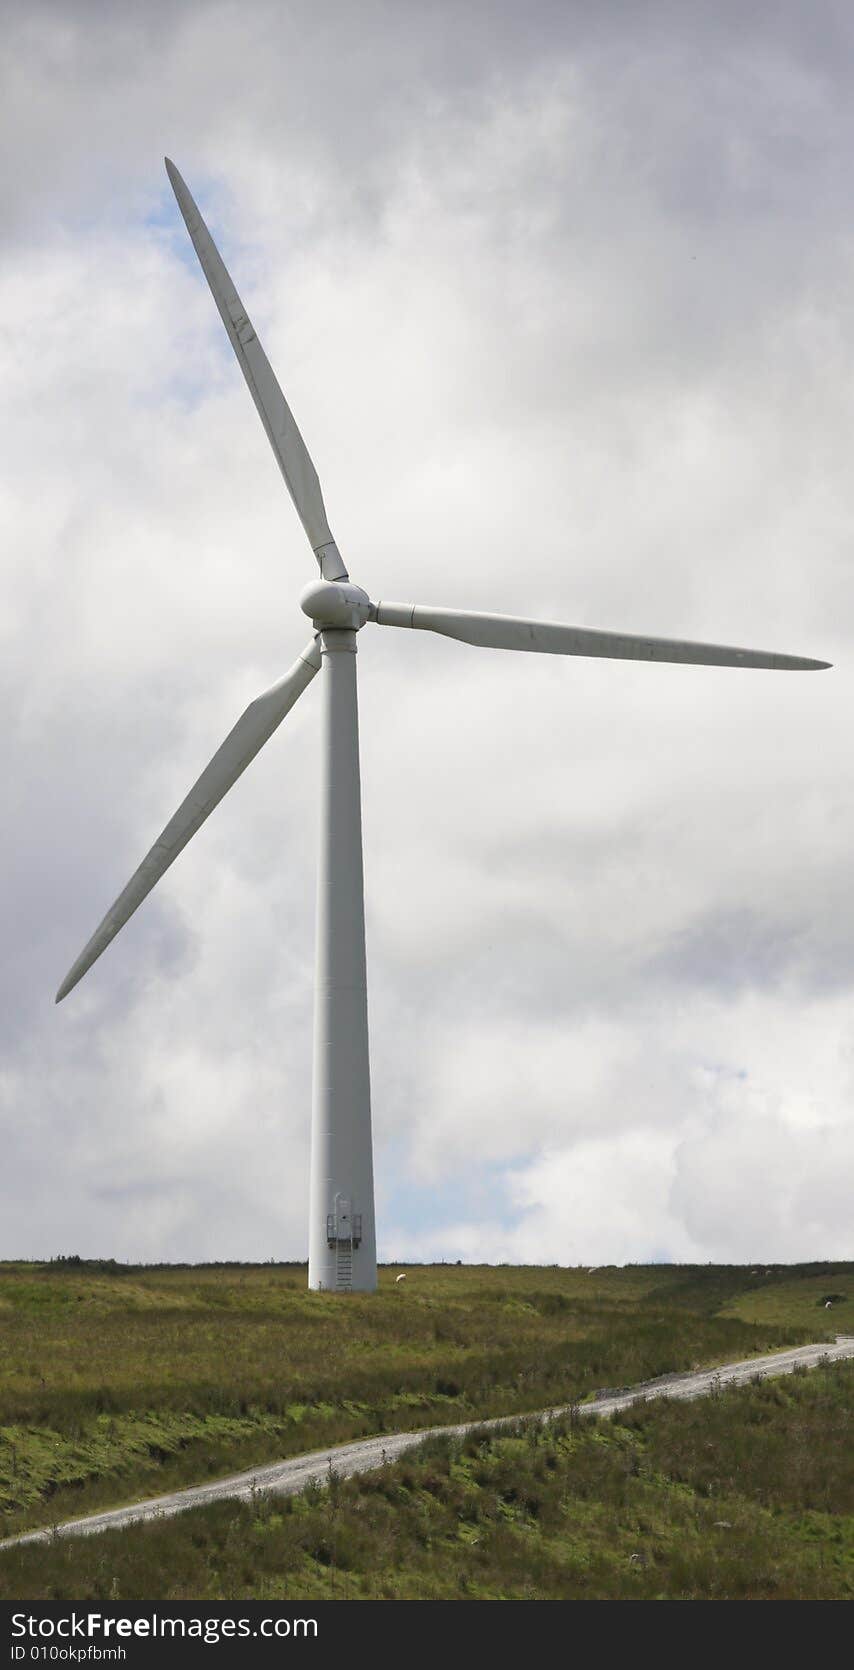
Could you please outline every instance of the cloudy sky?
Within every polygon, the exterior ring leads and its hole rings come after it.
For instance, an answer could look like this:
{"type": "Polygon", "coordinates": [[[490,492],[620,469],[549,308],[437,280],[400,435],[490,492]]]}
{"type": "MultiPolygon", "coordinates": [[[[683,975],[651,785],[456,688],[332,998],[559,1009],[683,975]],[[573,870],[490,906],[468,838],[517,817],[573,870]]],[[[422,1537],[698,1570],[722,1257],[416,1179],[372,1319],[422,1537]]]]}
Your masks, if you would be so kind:
{"type": "Polygon", "coordinates": [[[317,683],[120,937],[63,1006],[52,1003],[61,976],[247,701],[287,669],[308,636],[296,599],[315,566],[180,220],[161,160],[173,156],[208,218],[318,464],[332,527],[353,576],[371,595],[777,649],[833,660],[831,673],[784,674],[516,656],[367,627],[359,656],[370,1005],[380,1256],[548,1262],[852,1258],[851,1173],[854,1156],[854,769],[851,742],[854,652],[854,17],[846,4],[369,0],[6,4],[0,97],[2,654],[3,708],[0,1256],[96,1255],[139,1260],[305,1256],[320,695],[317,683]]]}

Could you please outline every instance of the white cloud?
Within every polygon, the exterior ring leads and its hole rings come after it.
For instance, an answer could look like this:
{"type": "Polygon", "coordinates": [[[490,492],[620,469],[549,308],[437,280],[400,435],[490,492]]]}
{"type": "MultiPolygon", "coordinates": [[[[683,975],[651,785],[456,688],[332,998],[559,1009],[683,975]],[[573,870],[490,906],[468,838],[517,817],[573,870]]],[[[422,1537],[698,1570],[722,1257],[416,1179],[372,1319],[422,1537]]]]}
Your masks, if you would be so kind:
{"type": "Polygon", "coordinates": [[[769,41],[728,7],[691,19],[662,5],[639,36],[625,8],[499,7],[389,9],[240,6],[238,25],[253,96],[234,72],[234,9],[201,3],[173,11],[20,10],[6,57],[3,307],[2,610],[6,822],[2,1080],[7,1154],[1,1252],[97,1251],[122,1256],[299,1256],[305,1245],[318,690],[306,699],[75,996],[55,1012],[51,995],[72,957],[248,699],[287,667],[308,636],[295,599],[312,561],[179,222],[159,159],[168,148],[207,208],[320,469],[333,526],[355,576],[374,594],[825,654],[840,665],[811,678],[502,656],[416,635],[366,630],[360,658],[373,1070],[385,1250],[539,1259],[840,1256],[852,1250],[840,1181],[850,1163],[852,956],[850,710],[852,245],[846,227],[851,31],[804,44],[793,10],[769,41]]]}

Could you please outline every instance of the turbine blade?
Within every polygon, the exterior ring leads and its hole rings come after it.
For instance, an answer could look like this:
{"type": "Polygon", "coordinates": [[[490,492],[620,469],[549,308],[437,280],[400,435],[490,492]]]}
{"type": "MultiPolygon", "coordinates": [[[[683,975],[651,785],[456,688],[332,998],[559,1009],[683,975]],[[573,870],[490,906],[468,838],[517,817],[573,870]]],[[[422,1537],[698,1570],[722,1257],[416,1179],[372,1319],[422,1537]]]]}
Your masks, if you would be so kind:
{"type": "Polygon", "coordinates": [[[827,668],[832,664],[808,658],[702,642],[609,632],[507,616],[467,612],[407,604],[378,603],[372,616],[378,624],[427,630],[480,647],[577,656],[784,670],[814,670],[827,668]]]}
{"type": "Polygon", "coordinates": [[[282,391],[208,229],[187,186],[172,161],[166,157],[165,166],[180,209],[204,273],[294,503],[318,561],[322,576],[328,580],[349,578],[329,527],[318,476],[302,437],[282,391]]]}
{"type": "Polygon", "coordinates": [[[62,982],[56,996],[57,1004],[66,996],[99,957],[281,723],[321,666],[321,652],[313,639],[287,674],[282,679],[252,702],[244,712],[108,912],[62,982]]]}

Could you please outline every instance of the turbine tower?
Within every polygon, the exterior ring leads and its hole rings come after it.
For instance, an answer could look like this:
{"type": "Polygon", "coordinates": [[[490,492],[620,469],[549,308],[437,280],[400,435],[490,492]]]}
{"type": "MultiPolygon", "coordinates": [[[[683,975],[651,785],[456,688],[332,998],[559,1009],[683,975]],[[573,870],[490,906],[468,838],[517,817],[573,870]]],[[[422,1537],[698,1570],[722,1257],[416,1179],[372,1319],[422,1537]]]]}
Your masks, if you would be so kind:
{"type": "Polygon", "coordinates": [[[320,576],[303,590],[300,601],[314,634],[287,674],[249,705],[100,924],[61,984],[55,1001],[62,1000],[97,959],[266,742],[322,667],[322,773],[318,881],[308,1286],[314,1289],[372,1291],[377,1283],[369,1064],[356,667],[357,633],[367,624],[434,632],[475,646],[552,654],[781,670],[814,670],[831,665],[823,661],[712,644],[601,631],[512,617],[382,601],[374,603],[350,578],[329,526],[317,473],[284,396],[201,214],[177,168],[166,158],[166,168],[196,253],[319,567],[320,576]]]}

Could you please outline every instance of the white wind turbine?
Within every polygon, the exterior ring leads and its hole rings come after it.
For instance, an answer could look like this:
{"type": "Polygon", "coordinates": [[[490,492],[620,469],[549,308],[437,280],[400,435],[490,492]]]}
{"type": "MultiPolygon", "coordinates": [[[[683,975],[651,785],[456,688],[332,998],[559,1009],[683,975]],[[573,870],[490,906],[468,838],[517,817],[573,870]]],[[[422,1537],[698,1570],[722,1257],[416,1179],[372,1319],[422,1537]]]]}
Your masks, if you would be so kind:
{"type": "Polygon", "coordinates": [[[97,959],[266,742],[322,666],[322,776],[319,850],[308,1285],[315,1290],[374,1290],[377,1282],[371,1125],[356,670],[356,634],[367,623],[431,631],[476,646],[554,654],[785,670],[820,669],[829,662],[711,644],[607,632],[518,618],[399,603],[374,602],[351,581],[331,532],[315,468],[274,374],[196,204],[175,166],[166,158],[166,168],[192,242],[321,572],[301,594],[300,604],[315,632],[287,675],[249,705],[105,917],[59,987],[56,1002],[64,998],[97,959]]]}

